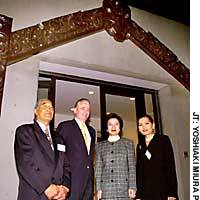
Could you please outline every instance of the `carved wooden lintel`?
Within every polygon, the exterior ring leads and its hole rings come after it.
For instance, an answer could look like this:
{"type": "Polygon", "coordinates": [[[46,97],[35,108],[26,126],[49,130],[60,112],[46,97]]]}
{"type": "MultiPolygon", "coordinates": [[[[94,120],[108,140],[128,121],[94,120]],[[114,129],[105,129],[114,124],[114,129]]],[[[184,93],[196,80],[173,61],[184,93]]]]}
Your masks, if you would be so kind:
{"type": "Polygon", "coordinates": [[[36,54],[40,52],[68,42],[92,34],[96,33],[98,31],[103,30],[102,8],[97,8],[99,9],[95,9],[83,12],[80,11],[75,13],[59,17],[43,22],[31,27],[26,28],[13,32],[11,36],[10,46],[9,63],[10,64],[36,54]]]}
{"type": "Polygon", "coordinates": [[[11,31],[12,23],[12,18],[6,17],[8,16],[0,15],[0,114],[1,112],[1,107],[3,95],[4,82],[5,80],[6,66],[8,57],[9,49],[9,44],[11,31]]]}

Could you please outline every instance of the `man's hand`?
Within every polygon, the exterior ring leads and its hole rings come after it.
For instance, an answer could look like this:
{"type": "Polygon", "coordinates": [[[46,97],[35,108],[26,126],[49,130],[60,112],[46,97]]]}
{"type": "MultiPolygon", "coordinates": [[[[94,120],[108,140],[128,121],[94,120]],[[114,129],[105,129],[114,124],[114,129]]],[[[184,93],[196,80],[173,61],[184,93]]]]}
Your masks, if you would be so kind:
{"type": "Polygon", "coordinates": [[[57,186],[58,185],[53,184],[49,185],[49,187],[44,191],[46,192],[44,192],[48,199],[48,200],[52,200],[54,197],[55,196],[59,193],[59,190],[57,186]]]}
{"type": "Polygon", "coordinates": [[[53,200],[65,200],[68,195],[69,191],[70,190],[66,187],[62,185],[58,185],[60,186],[57,186],[59,191],[58,194],[53,197],[53,200]]]}

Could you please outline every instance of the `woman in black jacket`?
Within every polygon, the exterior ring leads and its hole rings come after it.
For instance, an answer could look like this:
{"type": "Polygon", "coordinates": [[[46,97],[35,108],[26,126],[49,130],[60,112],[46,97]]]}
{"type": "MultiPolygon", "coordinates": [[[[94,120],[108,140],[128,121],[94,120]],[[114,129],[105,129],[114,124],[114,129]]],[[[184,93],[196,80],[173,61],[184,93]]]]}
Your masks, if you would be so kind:
{"type": "Polygon", "coordinates": [[[154,132],[155,125],[152,117],[148,115],[143,115],[145,116],[140,117],[138,121],[138,127],[139,131],[142,136],[137,147],[136,154],[137,152],[136,173],[137,190],[136,197],[137,200],[178,200],[177,191],[177,181],[174,156],[172,146],[169,137],[165,135],[158,134],[154,132]]]}

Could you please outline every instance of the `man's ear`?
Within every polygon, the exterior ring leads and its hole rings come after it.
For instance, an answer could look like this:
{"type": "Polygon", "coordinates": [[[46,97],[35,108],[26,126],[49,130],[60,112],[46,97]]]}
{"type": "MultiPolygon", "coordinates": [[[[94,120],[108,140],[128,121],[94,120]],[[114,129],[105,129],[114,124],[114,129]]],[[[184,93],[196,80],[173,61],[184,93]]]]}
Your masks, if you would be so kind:
{"type": "Polygon", "coordinates": [[[37,109],[34,109],[34,115],[37,115],[37,109]]]}
{"type": "Polygon", "coordinates": [[[74,115],[75,114],[77,113],[77,109],[75,107],[73,110],[74,115]]]}

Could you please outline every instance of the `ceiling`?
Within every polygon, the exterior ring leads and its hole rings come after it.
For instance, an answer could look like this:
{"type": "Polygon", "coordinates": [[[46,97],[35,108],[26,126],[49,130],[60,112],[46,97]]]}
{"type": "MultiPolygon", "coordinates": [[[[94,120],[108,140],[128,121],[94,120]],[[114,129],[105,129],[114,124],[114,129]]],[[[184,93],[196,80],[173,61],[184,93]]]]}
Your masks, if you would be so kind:
{"type": "Polygon", "coordinates": [[[190,0],[169,0],[165,1],[161,0],[125,0],[126,3],[130,6],[132,6],[152,13],[161,16],[177,21],[184,24],[189,25],[190,23],[190,0]]]}

